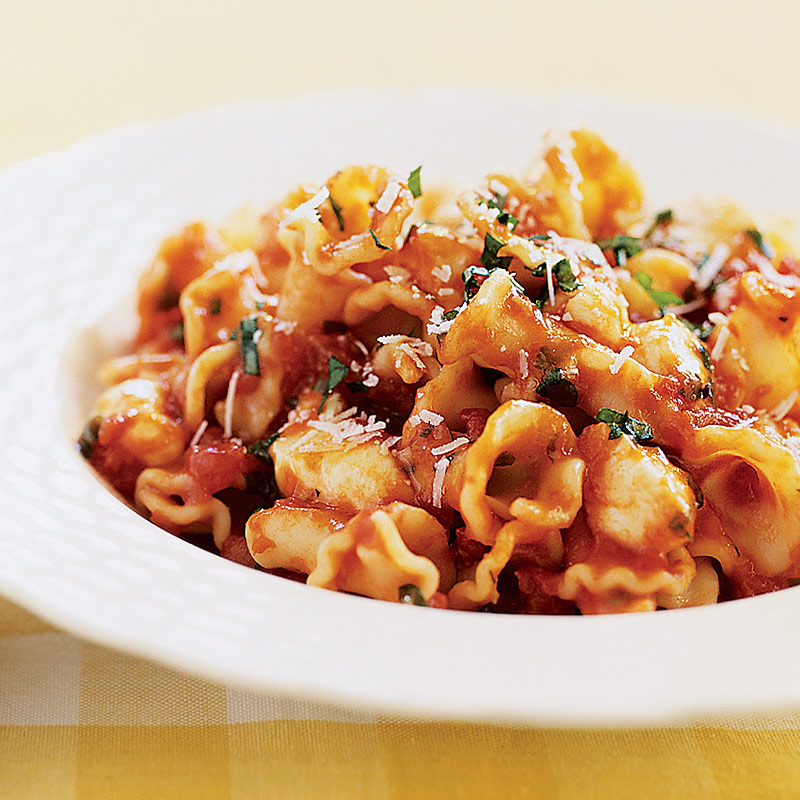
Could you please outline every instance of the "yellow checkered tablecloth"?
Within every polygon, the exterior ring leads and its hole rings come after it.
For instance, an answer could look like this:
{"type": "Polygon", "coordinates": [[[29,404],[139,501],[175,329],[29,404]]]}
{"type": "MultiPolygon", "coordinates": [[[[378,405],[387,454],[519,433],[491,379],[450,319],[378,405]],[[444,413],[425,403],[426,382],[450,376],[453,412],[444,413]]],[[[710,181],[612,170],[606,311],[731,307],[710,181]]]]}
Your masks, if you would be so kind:
{"type": "Polygon", "coordinates": [[[0,799],[57,800],[100,798],[184,798],[216,800],[262,798],[357,798],[409,800],[463,798],[654,799],[800,798],[800,713],[720,720],[681,727],[642,729],[563,729],[404,720],[237,690],[91,644],[52,627],[7,600],[0,600],[0,799]]]}

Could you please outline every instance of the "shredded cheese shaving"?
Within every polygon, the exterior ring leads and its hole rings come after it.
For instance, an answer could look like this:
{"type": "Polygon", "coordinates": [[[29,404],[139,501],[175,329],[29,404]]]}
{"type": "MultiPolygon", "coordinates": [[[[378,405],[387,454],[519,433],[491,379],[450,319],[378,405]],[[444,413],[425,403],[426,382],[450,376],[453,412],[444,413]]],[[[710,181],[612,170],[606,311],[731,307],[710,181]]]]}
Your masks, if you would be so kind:
{"type": "Polygon", "coordinates": [[[792,409],[800,395],[800,390],[794,389],[787,398],[772,409],[769,413],[772,418],[776,421],[782,420],[792,409]]]}
{"type": "Polygon", "coordinates": [[[695,283],[698,290],[704,291],[709,287],[724,265],[730,254],[730,249],[725,243],[718,243],[713,249],[707,260],[702,264],[698,271],[695,283]]]}
{"type": "Polygon", "coordinates": [[[381,213],[385,214],[390,210],[400,192],[401,186],[395,181],[391,181],[386,187],[377,202],[376,201],[375,209],[381,213]]]}
{"type": "Polygon", "coordinates": [[[198,443],[208,426],[208,421],[204,419],[198,427],[189,443],[188,448],[190,449],[194,447],[198,443]]]}
{"type": "Polygon", "coordinates": [[[435,426],[441,424],[444,420],[443,416],[427,409],[421,409],[417,414],[418,419],[427,424],[435,426]]]}
{"type": "Polygon", "coordinates": [[[288,225],[300,219],[305,219],[312,222],[319,222],[320,218],[317,210],[329,196],[329,191],[327,187],[323,187],[310,199],[302,203],[290,212],[282,221],[281,225],[288,225]]]}
{"type": "Polygon", "coordinates": [[[729,327],[725,326],[726,327],[721,327],[714,346],[711,352],[711,356],[712,360],[717,361],[720,359],[725,349],[730,333],[729,327]]]}
{"type": "Polygon", "coordinates": [[[444,456],[436,462],[434,469],[434,476],[432,486],[432,505],[439,509],[442,505],[444,480],[446,472],[450,462],[446,456],[444,456]]]}
{"type": "Polygon", "coordinates": [[[469,444],[469,439],[465,437],[458,437],[452,441],[432,449],[431,454],[435,456],[445,455],[459,449],[465,445],[469,444]]]}
{"type": "Polygon", "coordinates": [[[609,367],[610,372],[615,375],[619,372],[624,363],[630,358],[634,351],[634,346],[627,345],[618,353],[613,363],[609,367]]]}
{"type": "Polygon", "coordinates": [[[232,435],[232,424],[235,396],[240,374],[238,370],[235,370],[230,379],[227,390],[224,411],[224,429],[223,434],[225,439],[230,439],[232,435]]]}

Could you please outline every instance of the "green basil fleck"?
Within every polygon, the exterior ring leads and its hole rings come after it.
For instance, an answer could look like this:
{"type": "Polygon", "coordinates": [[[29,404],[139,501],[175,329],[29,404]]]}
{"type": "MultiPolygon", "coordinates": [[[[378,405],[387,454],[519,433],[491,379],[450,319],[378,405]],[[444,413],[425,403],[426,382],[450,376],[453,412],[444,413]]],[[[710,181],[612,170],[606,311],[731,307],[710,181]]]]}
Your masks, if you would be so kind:
{"type": "Polygon", "coordinates": [[[573,407],[577,406],[578,400],[578,394],[576,386],[570,381],[565,378],[562,370],[558,368],[554,368],[545,374],[536,389],[537,394],[548,399],[561,406],[566,407],[573,407]]]}
{"type": "Polygon", "coordinates": [[[374,242],[379,249],[384,250],[391,251],[392,248],[382,243],[373,229],[370,227],[368,230],[374,242]]]}
{"type": "Polygon", "coordinates": [[[620,235],[607,239],[599,240],[595,243],[603,250],[611,250],[614,254],[618,265],[622,267],[626,264],[628,259],[642,251],[641,240],[638,238],[625,235],[620,235]]]}
{"type": "Polygon", "coordinates": [[[97,438],[101,421],[101,417],[98,416],[87,422],[76,444],[81,455],[87,460],[91,458],[97,438]]]}
{"type": "Polygon", "coordinates": [[[648,274],[644,272],[635,272],[634,277],[641,286],[642,286],[653,301],[657,306],[662,317],[667,306],[679,306],[683,304],[683,300],[671,291],[663,291],[652,289],[652,277],[648,274]]]}
{"type": "Polygon", "coordinates": [[[428,604],[419,588],[413,584],[406,584],[399,587],[398,592],[398,598],[400,603],[417,605],[420,606],[428,606],[428,604]]]}
{"type": "Polygon", "coordinates": [[[622,412],[608,408],[601,408],[595,418],[609,426],[609,440],[620,438],[624,434],[630,436],[636,442],[640,444],[651,444],[653,437],[653,430],[647,423],[630,417],[628,411],[622,412]]]}
{"type": "Polygon", "coordinates": [[[421,169],[421,165],[411,171],[408,180],[408,187],[415,199],[421,196],[422,192],[420,175],[421,169]]]}
{"type": "Polygon", "coordinates": [[[248,375],[260,376],[260,370],[256,334],[259,329],[257,319],[253,317],[246,317],[241,320],[239,328],[240,332],[240,345],[243,359],[244,371],[248,375]]]}
{"type": "Polygon", "coordinates": [[[345,378],[349,371],[349,367],[334,357],[330,355],[328,365],[328,374],[323,393],[322,399],[318,408],[318,414],[322,413],[326,401],[335,387],[345,378]]]}
{"type": "Polygon", "coordinates": [[[272,464],[272,459],[269,453],[269,447],[279,438],[280,434],[277,432],[272,434],[265,439],[256,441],[249,445],[247,449],[248,453],[272,464]]]}
{"type": "Polygon", "coordinates": [[[345,229],[345,224],[344,219],[342,213],[342,207],[334,200],[333,196],[329,192],[328,199],[335,215],[338,223],[339,230],[343,232],[345,229]]]}
{"type": "Polygon", "coordinates": [[[768,258],[772,258],[774,254],[772,247],[768,244],[763,235],[758,229],[749,229],[745,232],[752,240],[761,253],[768,258]]]}

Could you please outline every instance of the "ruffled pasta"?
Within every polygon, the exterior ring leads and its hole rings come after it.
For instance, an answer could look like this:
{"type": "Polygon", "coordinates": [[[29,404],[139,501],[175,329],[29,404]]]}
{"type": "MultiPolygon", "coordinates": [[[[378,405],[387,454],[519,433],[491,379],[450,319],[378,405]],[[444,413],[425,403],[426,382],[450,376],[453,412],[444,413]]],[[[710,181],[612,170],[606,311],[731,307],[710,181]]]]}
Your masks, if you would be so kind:
{"type": "Polygon", "coordinates": [[[241,563],[319,587],[395,602],[510,613],[585,614],[649,611],[712,603],[784,588],[800,579],[800,264],[785,241],[760,229],[749,215],[728,202],[648,212],[635,170],[591,131],[548,136],[538,163],[522,178],[498,173],[454,198],[424,185],[419,169],[406,176],[377,166],[348,166],[319,186],[301,185],[264,213],[241,212],[219,228],[197,222],[165,240],[138,286],[139,327],[133,352],[103,365],[100,377],[105,385],[78,444],[85,457],[134,506],[162,528],[241,563]]]}

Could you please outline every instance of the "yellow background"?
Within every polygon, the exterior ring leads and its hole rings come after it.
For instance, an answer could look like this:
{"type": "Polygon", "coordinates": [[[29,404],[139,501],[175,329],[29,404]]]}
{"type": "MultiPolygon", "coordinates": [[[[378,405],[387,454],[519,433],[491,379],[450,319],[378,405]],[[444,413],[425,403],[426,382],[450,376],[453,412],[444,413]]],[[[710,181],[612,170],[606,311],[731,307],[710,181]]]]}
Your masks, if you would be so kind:
{"type": "Polygon", "coordinates": [[[670,0],[666,2],[558,0],[548,3],[505,0],[496,3],[441,0],[262,2],[255,0],[71,0],[3,0],[0,11],[0,166],[65,146],[85,135],[131,121],[160,118],[211,104],[249,98],[274,98],[334,87],[384,87],[398,89],[447,84],[496,85],[528,92],[539,89],[587,89],[617,96],[714,107],[764,116],[800,125],[800,46],[800,4],[789,0],[734,3],[729,0],[670,0]]]}

